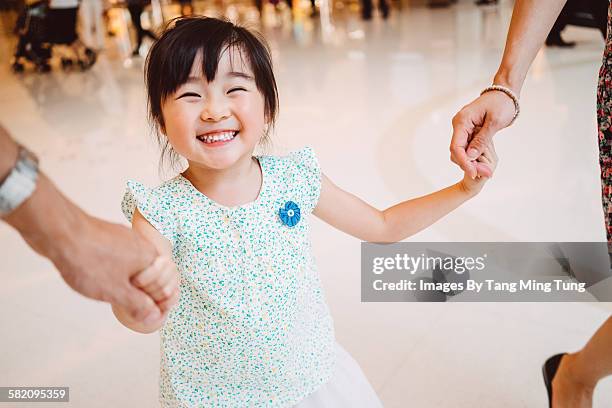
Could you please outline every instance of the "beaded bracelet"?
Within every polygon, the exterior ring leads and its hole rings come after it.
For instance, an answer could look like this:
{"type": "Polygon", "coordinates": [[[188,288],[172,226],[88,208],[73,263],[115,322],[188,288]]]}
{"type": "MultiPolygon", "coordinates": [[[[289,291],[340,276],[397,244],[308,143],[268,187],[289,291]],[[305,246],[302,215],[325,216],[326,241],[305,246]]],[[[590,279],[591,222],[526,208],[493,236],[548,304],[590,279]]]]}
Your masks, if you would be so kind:
{"type": "Polygon", "coordinates": [[[487,92],[492,91],[500,91],[504,93],[511,98],[514,104],[515,108],[515,112],[513,117],[511,121],[508,126],[512,125],[518,116],[520,112],[519,100],[515,93],[510,89],[504,86],[494,84],[482,90],[481,95],[487,92]]]}

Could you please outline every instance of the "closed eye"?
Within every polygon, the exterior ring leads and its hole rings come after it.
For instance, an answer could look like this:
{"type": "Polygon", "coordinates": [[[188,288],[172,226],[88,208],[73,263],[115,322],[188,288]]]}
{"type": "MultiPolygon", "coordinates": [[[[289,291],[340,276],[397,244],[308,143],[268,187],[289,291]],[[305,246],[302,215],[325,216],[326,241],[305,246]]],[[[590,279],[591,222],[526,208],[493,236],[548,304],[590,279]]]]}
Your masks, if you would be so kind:
{"type": "Polygon", "coordinates": [[[187,92],[185,93],[180,95],[177,99],[180,99],[184,97],[200,97],[200,95],[196,93],[191,92],[187,92]]]}
{"type": "Polygon", "coordinates": [[[241,87],[235,87],[237,88],[233,88],[228,91],[228,93],[232,93],[236,91],[248,91],[245,88],[241,87]]]}

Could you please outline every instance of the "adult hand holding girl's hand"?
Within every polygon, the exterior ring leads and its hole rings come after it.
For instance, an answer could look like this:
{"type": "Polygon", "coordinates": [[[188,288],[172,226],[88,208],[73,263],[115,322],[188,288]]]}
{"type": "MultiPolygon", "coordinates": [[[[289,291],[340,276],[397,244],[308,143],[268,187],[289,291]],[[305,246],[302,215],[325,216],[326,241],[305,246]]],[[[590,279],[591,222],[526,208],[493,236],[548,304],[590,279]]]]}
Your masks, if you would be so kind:
{"type": "Polygon", "coordinates": [[[130,318],[125,309],[121,305],[113,304],[113,311],[120,322],[130,329],[143,333],[150,333],[159,329],[164,323],[171,308],[175,305],[179,298],[179,293],[180,275],[173,261],[166,257],[160,256],[147,268],[132,278],[132,284],[141,289],[151,296],[161,311],[161,315],[140,321],[130,318]]]}
{"type": "Polygon", "coordinates": [[[476,160],[483,154],[485,147],[492,143],[493,137],[498,131],[510,125],[515,113],[515,105],[511,98],[499,91],[491,91],[485,93],[463,108],[455,115],[452,122],[453,128],[453,134],[450,147],[451,160],[458,165],[472,178],[479,176],[491,177],[488,167],[476,160]]]}
{"type": "Polygon", "coordinates": [[[179,290],[180,276],[178,271],[174,262],[166,257],[160,256],[153,263],[153,264],[132,278],[132,283],[143,290],[153,298],[160,309],[162,313],[169,311],[179,299],[179,290]]]}
{"type": "Polygon", "coordinates": [[[478,194],[488,179],[491,178],[498,164],[498,158],[492,141],[489,141],[482,149],[483,153],[475,160],[475,165],[482,170],[482,175],[478,175],[474,178],[471,177],[468,171],[465,171],[464,177],[460,184],[465,191],[473,195],[478,194]]]}
{"type": "MultiPolygon", "coordinates": [[[[89,215],[77,206],[60,192],[52,181],[41,170],[34,193],[18,207],[2,219],[18,231],[31,248],[51,261],[69,286],[84,296],[122,306],[126,313],[134,320],[143,320],[150,315],[158,318],[161,312],[147,292],[138,289],[131,282],[131,278],[153,262],[157,254],[156,247],[140,234],[122,225],[111,223],[89,215]]],[[[18,154],[18,147],[7,130],[0,125],[0,183],[6,178],[15,164],[18,154]]]]}

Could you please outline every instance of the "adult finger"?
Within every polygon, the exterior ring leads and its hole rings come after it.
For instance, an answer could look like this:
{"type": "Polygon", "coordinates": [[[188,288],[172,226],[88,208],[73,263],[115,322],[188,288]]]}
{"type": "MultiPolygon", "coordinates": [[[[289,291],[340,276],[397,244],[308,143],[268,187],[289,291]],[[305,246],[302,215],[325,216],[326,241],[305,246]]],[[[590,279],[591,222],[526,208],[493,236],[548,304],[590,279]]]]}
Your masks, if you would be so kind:
{"type": "Polygon", "coordinates": [[[467,121],[463,119],[463,115],[460,113],[453,118],[452,126],[453,124],[453,133],[450,146],[451,160],[455,163],[473,179],[476,175],[476,168],[467,155],[466,150],[471,132],[473,130],[473,126],[467,121]]]}
{"type": "Polygon", "coordinates": [[[471,141],[469,143],[467,147],[467,155],[470,160],[473,160],[477,158],[483,153],[485,148],[492,142],[492,139],[497,130],[494,123],[491,121],[486,121],[483,127],[478,130],[471,141]]]}
{"type": "Polygon", "coordinates": [[[482,163],[488,164],[492,163],[491,155],[490,150],[487,148],[485,148],[482,154],[478,157],[477,162],[482,163]]]}
{"type": "Polygon", "coordinates": [[[126,309],[131,318],[138,321],[143,321],[146,319],[152,319],[157,318],[161,315],[161,311],[152,298],[144,292],[128,283],[124,287],[117,290],[115,298],[113,302],[126,309]]]}

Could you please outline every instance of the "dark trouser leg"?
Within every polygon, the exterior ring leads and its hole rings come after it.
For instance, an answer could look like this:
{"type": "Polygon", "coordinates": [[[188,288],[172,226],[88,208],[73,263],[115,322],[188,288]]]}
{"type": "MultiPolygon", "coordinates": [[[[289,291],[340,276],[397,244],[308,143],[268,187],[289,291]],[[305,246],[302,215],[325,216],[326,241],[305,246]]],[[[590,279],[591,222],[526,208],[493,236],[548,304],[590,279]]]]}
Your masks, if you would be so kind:
{"type": "Polygon", "coordinates": [[[379,0],[379,8],[382,13],[384,19],[385,18],[386,19],[388,17],[389,13],[389,0],[379,0]]]}
{"type": "Polygon", "coordinates": [[[128,5],[128,8],[133,26],[135,29],[137,37],[136,45],[134,51],[137,51],[141,46],[144,35],[143,29],[141,23],[140,17],[144,9],[141,5],[128,5]]]}
{"type": "Polygon", "coordinates": [[[571,0],[568,0],[559,15],[547,37],[547,41],[553,41],[560,38],[561,33],[567,25],[570,14],[571,4],[571,0]]]}
{"type": "Polygon", "coordinates": [[[608,11],[609,0],[588,0],[589,7],[592,14],[599,29],[602,34],[605,40],[606,36],[608,11]]]}
{"type": "Polygon", "coordinates": [[[373,5],[372,4],[372,0],[361,0],[362,8],[362,17],[365,19],[370,19],[372,16],[372,9],[373,5]]]}
{"type": "Polygon", "coordinates": [[[157,36],[152,32],[149,30],[144,30],[143,28],[142,33],[143,31],[143,37],[146,36],[147,36],[151,39],[155,41],[157,40],[157,36]]]}

